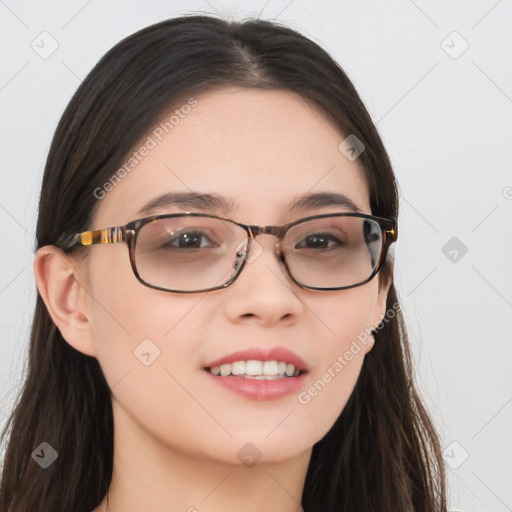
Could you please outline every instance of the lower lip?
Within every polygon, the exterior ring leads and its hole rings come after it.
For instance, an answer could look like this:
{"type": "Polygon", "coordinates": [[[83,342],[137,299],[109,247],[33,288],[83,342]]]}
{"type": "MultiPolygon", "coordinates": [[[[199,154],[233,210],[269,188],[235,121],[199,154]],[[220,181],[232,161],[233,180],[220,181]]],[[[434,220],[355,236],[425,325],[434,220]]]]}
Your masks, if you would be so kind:
{"type": "Polygon", "coordinates": [[[275,400],[296,392],[302,387],[306,377],[306,373],[303,373],[296,377],[288,377],[270,380],[262,379],[247,379],[243,377],[233,376],[226,377],[216,376],[209,372],[205,371],[214,381],[228,390],[234,393],[249,399],[265,401],[266,400],[275,400]]]}

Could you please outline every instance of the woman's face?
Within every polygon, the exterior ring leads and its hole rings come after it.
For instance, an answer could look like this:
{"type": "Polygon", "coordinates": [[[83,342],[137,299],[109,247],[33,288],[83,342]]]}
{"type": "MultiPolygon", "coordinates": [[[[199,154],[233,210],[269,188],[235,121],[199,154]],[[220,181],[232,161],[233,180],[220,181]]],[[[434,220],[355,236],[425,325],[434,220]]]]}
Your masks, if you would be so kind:
{"type": "MultiPolygon", "coordinates": [[[[91,354],[98,359],[113,394],[116,428],[135,430],[155,443],[157,450],[168,449],[186,456],[239,464],[245,456],[260,457],[260,463],[282,461],[304,454],[327,433],[343,409],[354,388],[366,353],[372,348],[373,339],[358,341],[358,335],[377,325],[385,310],[386,287],[379,292],[377,277],[363,286],[339,291],[313,291],[296,286],[276,257],[274,236],[261,235],[253,248],[254,254],[236,281],[226,288],[204,293],[181,294],[156,290],[142,285],[132,272],[126,243],[89,246],[82,296],[91,330],[91,354]],[[303,361],[305,372],[281,393],[257,394],[269,381],[275,389],[277,380],[250,380],[257,390],[246,394],[225,385],[227,377],[215,377],[204,368],[238,351],[256,349],[265,351],[285,348],[303,361]]],[[[336,205],[289,211],[289,203],[306,194],[335,193],[346,195],[365,213],[370,213],[368,188],[357,160],[351,162],[337,149],[344,137],[316,110],[295,93],[234,88],[214,91],[195,98],[191,108],[179,108],[170,126],[157,125],[141,143],[150,149],[137,152],[137,164],[101,200],[91,229],[118,226],[149,215],[190,211],[222,215],[249,225],[281,225],[309,215],[350,211],[346,206],[336,205]],[[232,203],[230,212],[214,206],[166,205],[140,213],[146,204],[168,192],[215,194],[232,203]]],[[[284,353],[269,359],[288,359],[284,353]]],[[[173,111],[162,117],[163,123],[173,115],[173,111]]]]}

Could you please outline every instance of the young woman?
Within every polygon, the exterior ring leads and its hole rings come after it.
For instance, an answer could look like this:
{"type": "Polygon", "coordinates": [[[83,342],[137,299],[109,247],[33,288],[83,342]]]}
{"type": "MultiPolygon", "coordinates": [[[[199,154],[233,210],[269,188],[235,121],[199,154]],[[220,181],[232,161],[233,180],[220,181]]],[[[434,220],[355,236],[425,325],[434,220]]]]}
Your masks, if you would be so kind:
{"type": "Polygon", "coordinates": [[[390,249],[397,238],[398,193],[387,153],[358,94],[344,72],[318,45],[288,28],[264,21],[229,22],[206,16],[189,16],[158,23],[125,39],[105,55],[80,86],[61,119],[50,150],[41,191],[34,270],[39,293],[31,338],[29,368],[24,388],[4,435],[7,445],[1,487],[1,512],[257,511],[444,512],[446,508],[444,471],[437,434],[414,386],[406,334],[394,285],[390,249]]]}

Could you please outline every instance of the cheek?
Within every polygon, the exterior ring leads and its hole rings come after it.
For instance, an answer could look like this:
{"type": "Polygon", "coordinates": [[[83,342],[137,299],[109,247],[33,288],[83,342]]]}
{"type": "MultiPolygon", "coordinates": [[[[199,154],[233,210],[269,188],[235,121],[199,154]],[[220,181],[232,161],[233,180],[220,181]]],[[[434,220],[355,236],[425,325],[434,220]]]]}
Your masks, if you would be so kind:
{"type": "MultiPolygon", "coordinates": [[[[351,346],[351,341],[356,339],[373,328],[375,311],[378,304],[378,281],[374,279],[365,285],[351,289],[319,295],[313,300],[305,300],[311,315],[308,322],[315,328],[315,352],[322,361],[324,365],[341,351],[347,350],[351,346]]],[[[363,343],[364,351],[368,352],[368,347],[365,348],[363,343]]]]}
{"type": "MultiPolygon", "coordinates": [[[[201,330],[200,314],[195,314],[201,296],[176,296],[150,289],[136,282],[103,289],[93,309],[94,319],[94,336],[97,349],[97,358],[112,393],[116,422],[125,426],[125,431],[133,431],[132,425],[137,425],[136,431],[147,432],[153,440],[175,450],[188,453],[203,454],[211,450],[211,440],[204,439],[204,425],[208,418],[202,405],[201,389],[197,385],[197,376],[203,371],[199,369],[197,335],[201,330]]],[[[217,436],[226,435],[220,428],[217,436]]],[[[213,421],[209,428],[216,428],[213,421]]]]}
{"type": "Polygon", "coordinates": [[[323,436],[331,427],[343,410],[350,397],[357,382],[364,360],[365,352],[371,348],[370,341],[361,342],[357,340],[349,339],[347,340],[339,340],[336,344],[336,348],[326,347],[322,361],[311,374],[307,383],[298,395],[297,400],[303,410],[302,414],[310,420],[307,424],[323,436]]]}
{"type": "Polygon", "coordinates": [[[170,294],[146,287],[135,278],[129,263],[128,255],[119,250],[118,259],[100,257],[94,262],[95,268],[103,270],[95,273],[91,278],[89,311],[92,333],[96,347],[98,360],[111,387],[129,372],[132,378],[148,379],[148,386],[151,386],[154,371],[149,370],[155,367],[172,367],[176,361],[193,361],[196,347],[192,340],[195,334],[200,328],[200,318],[194,314],[194,309],[203,296],[170,294]],[[181,335],[181,343],[175,343],[176,337],[180,338],[180,329],[184,329],[188,336],[181,335]]]}
{"type": "Polygon", "coordinates": [[[302,424],[324,434],[329,430],[343,410],[355,387],[366,355],[373,348],[374,340],[369,334],[377,291],[376,281],[364,286],[339,292],[328,300],[323,299],[310,309],[324,326],[323,331],[318,325],[316,336],[312,337],[315,342],[315,364],[310,373],[309,380],[297,397],[301,413],[307,420],[302,424]]]}

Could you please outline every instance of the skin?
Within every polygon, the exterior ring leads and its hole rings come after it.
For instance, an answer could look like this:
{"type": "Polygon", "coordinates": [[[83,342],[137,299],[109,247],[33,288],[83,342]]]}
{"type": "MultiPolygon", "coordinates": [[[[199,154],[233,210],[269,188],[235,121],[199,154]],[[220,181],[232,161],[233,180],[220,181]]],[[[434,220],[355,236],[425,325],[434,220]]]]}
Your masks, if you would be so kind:
{"type": "MultiPolygon", "coordinates": [[[[146,288],[133,276],[125,243],[89,246],[84,262],[74,253],[70,258],[51,245],[37,251],[34,266],[37,285],[53,319],[68,343],[80,351],[97,358],[112,390],[115,427],[114,477],[110,490],[110,510],[115,511],[175,511],[262,511],[272,502],[272,511],[289,512],[299,510],[304,481],[313,445],[326,434],[340,414],[354,389],[365,355],[373,348],[374,338],[306,405],[300,404],[295,393],[273,401],[248,400],[213,384],[202,368],[206,363],[237,350],[253,347],[283,345],[307,361],[309,372],[303,391],[319,379],[365,328],[375,327],[384,314],[389,283],[379,289],[379,278],[353,289],[324,292],[303,289],[293,283],[277,259],[272,235],[257,238],[263,251],[252,263],[248,263],[239,278],[225,289],[205,293],[177,294],[146,288]],[[150,366],[144,366],[132,352],[147,337],[162,351],[150,366]],[[236,454],[249,441],[261,451],[262,458],[251,468],[241,463],[236,454]]],[[[136,215],[141,206],[163,192],[195,190],[237,199],[237,205],[229,217],[247,224],[282,224],[299,218],[285,211],[285,205],[295,196],[311,192],[338,192],[349,196],[365,213],[370,213],[368,187],[357,161],[349,161],[337,148],[345,137],[320,113],[296,93],[233,88],[211,91],[197,98],[198,105],[99,203],[91,229],[122,225],[145,215],[136,215]]],[[[347,210],[332,207],[306,211],[302,216],[347,210]]],[[[167,208],[155,214],[187,210],[167,208]]],[[[105,500],[95,511],[105,511],[105,500]]]]}

